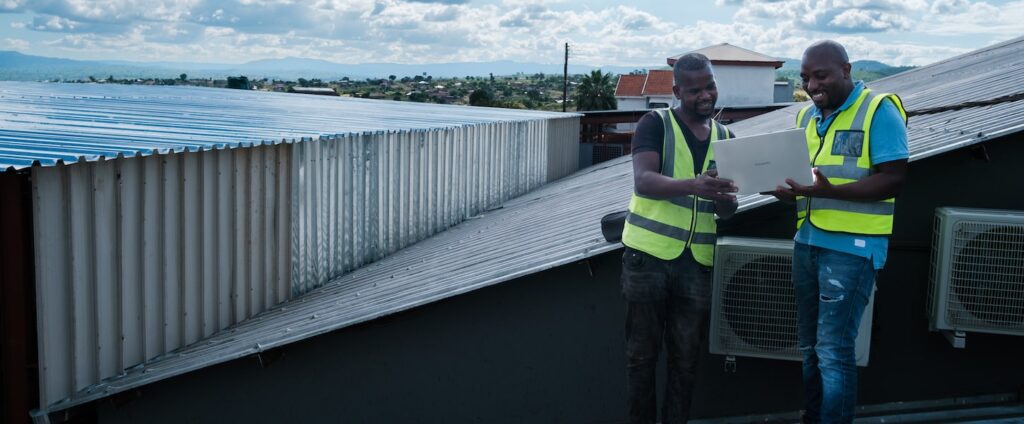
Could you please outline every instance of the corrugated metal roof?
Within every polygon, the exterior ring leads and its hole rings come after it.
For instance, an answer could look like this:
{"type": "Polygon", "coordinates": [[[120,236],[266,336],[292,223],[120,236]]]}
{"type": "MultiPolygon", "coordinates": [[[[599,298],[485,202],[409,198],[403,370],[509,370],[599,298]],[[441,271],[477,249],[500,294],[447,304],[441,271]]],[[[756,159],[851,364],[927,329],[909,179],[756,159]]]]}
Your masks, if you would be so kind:
{"type": "MultiPolygon", "coordinates": [[[[282,305],[205,340],[158,359],[111,380],[80,391],[63,403],[50,407],[55,410],[268,349],[470,291],[573,262],[619,248],[620,244],[603,241],[598,223],[601,216],[625,208],[632,190],[631,158],[623,157],[581,171],[513,200],[496,209],[342,277],[300,299],[282,305]]],[[[1019,80],[1015,88],[1024,87],[1022,68],[1024,37],[1006,43],[883,80],[871,86],[900,93],[913,111],[918,95],[941,89],[948,91],[948,97],[937,91],[934,99],[994,98],[993,90],[984,86],[963,87],[963,80],[975,81],[975,73],[987,68],[986,59],[1001,64],[999,75],[1019,80]],[[961,66],[976,72],[953,72],[961,66]],[[969,96],[959,92],[966,89],[977,91],[969,96]]],[[[909,134],[912,161],[1024,129],[1024,100],[991,106],[912,117],[909,134]]],[[[750,134],[792,127],[798,105],[746,120],[731,126],[740,134],[750,134]]],[[[739,198],[741,212],[775,201],[773,197],[754,195],[739,198]]],[[[932,104],[955,104],[955,100],[932,104]]]]}
{"type": "Polygon", "coordinates": [[[287,142],[324,135],[421,129],[449,128],[473,124],[541,119],[567,115],[549,112],[388,101],[349,98],[302,96],[293,94],[195,87],[0,82],[0,170],[26,168],[37,162],[44,166],[62,162],[92,161],[104,157],[147,155],[157,153],[205,150],[287,142]]]}

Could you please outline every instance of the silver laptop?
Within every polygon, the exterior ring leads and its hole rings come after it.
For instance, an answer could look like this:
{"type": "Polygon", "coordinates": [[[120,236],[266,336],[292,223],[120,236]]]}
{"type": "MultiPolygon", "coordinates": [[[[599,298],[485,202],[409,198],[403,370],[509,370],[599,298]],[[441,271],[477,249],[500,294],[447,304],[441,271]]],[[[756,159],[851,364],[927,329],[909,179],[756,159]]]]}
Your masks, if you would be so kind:
{"type": "Polygon", "coordinates": [[[775,190],[777,186],[787,187],[785,180],[789,178],[803,185],[812,185],[813,179],[807,145],[803,128],[716,141],[711,144],[719,177],[733,180],[739,190],[738,195],[751,194],[775,190]]]}

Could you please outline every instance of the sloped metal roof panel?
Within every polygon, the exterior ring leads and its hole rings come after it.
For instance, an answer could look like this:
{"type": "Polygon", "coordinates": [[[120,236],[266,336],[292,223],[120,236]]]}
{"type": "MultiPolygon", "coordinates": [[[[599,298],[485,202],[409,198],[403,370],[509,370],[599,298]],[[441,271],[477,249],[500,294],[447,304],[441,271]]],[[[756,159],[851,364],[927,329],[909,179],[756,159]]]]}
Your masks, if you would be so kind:
{"type": "Polygon", "coordinates": [[[146,156],[156,153],[194,151],[292,142],[342,134],[449,128],[478,124],[574,116],[578,115],[549,112],[361,99],[344,97],[318,97],[293,94],[194,87],[0,82],[0,170],[27,168],[35,163],[45,166],[118,157],[146,156]]]}

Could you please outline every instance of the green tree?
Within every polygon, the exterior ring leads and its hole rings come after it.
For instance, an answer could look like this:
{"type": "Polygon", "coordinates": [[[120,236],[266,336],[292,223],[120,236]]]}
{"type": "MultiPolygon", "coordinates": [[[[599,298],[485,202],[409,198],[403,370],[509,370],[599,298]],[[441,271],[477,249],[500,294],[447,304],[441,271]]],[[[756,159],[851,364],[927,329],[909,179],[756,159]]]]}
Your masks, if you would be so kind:
{"type": "Polygon", "coordinates": [[[409,95],[410,102],[411,101],[416,102],[426,102],[429,98],[429,96],[425,93],[417,91],[413,92],[409,95]]]}
{"type": "Polygon", "coordinates": [[[184,81],[188,80],[187,79],[187,74],[185,73],[181,73],[179,76],[179,80],[184,81]]]}
{"type": "Polygon", "coordinates": [[[485,88],[481,88],[473,91],[470,95],[469,98],[470,105],[475,106],[491,106],[494,102],[493,94],[489,90],[485,88]]]}
{"type": "MultiPolygon", "coordinates": [[[[251,88],[248,78],[245,76],[240,76],[236,77],[227,77],[227,88],[236,89],[243,89],[247,90],[251,88]]],[[[165,80],[165,85],[174,85],[174,80],[165,80]]]]}
{"type": "Polygon", "coordinates": [[[615,88],[614,81],[610,73],[603,73],[599,70],[594,70],[588,75],[584,76],[576,88],[576,92],[574,98],[576,105],[576,110],[588,110],[592,111],[603,110],[612,110],[617,107],[617,103],[614,93],[615,88]]]}

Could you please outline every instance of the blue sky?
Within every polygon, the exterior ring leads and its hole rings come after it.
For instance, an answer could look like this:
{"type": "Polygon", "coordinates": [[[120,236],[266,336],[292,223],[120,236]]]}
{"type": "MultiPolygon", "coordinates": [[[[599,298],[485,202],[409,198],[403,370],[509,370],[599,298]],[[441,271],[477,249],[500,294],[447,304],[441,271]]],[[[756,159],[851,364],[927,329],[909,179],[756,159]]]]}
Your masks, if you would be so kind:
{"type": "Polygon", "coordinates": [[[778,57],[798,58],[808,43],[826,37],[846,44],[852,59],[873,59],[896,65],[922,65],[1024,34],[1024,0],[747,0],[591,2],[552,0],[423,0],[419,1],[379,0],[0,0],[0,50],[14,50],[29,54],[80,59],[237,63],[266,58],[299,57],[323,59],[343,63],[393,62],[400,63],[428,63],[501,60],[560,64],[564,42],[572,44],[571,62],[591,65],[660,66],[666,57],[713,44],[726,42],[778,57]]]}

